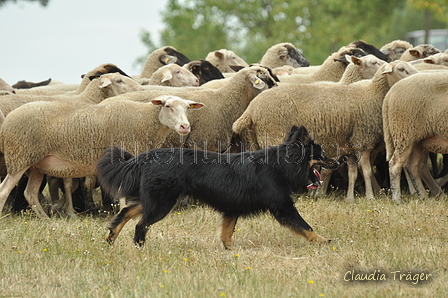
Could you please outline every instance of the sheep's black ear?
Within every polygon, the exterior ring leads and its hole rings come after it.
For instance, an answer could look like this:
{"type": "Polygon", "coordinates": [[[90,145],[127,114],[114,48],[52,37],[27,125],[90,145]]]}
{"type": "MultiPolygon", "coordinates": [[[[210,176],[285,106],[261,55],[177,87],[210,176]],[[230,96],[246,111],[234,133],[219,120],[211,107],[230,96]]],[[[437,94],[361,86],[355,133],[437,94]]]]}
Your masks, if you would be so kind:
{"type": "Polygon", "coordinates": [[[229,67],[233,70],[237,72],[244,68],[244,66],[229,65],[229,67]]]}

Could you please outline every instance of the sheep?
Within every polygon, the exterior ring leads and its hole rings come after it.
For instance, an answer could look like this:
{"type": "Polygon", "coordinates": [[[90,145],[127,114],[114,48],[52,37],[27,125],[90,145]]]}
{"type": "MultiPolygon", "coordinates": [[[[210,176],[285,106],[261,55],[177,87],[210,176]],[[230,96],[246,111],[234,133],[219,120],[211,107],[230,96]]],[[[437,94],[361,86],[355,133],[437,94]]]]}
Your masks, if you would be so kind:
{"type": "Polygon", "coordinates": [[[385,98],[383,106],[383,114],[384,138],[386,149],[386,158],[389,162],[389,166],[392,200],[398,203],[402,203],[400,184],[401,172],[404,164],[419,197],[425,198],[427,194],[420,177],[424,178],[432,195],[437,195],[441,190],[429,173],[426,163],[426,152],[448,153],[447,126],[444,120],[448,111],[447,103],[448,95],[448,72],[424,72],[405,79],[393,86],[385,98]],[[423,157],[424,167],[421,162],[423,157]]]}
{"type": "MultiPolygon", "coordinates": [[[[366,55],[371,54],[387,62],[387,56],[384,54],[373,45],[369,44],[362,40],[358,40],[351,43],[346,46],[341,47],[337,52],[341,52],[351,48],[358,49],[362,50],[366,55]]],[[[321,65],[316,65],[303,68],[291,68],[286,66],[273,69],[275,74],[280,73],[286,75],[287,72],[289,76],[290,75],[295,74],[310,75],[314,73],[319,69],[321,65]]]]}
{"type": "Polygon", "coordinates": [[[188,136],[186,140],[180,141],[178,136],[170,136],[167,140],[176,146],[183,145],[187,147],[195,147],[213,151],[223,151],[230,145],[232,137],[232,124],[243,112],[253,98],[265,90],[273,87],[277,85],[275,80],[266,68],[258,66],[253,66],[242,69],[223,86],[218,89],[212,89],[200,87],[184,87],[180,88],[172,87],[160,87],[145,91],[126,94],[105,100],[105,102],[124,99],[138,101],[147,101],[161,95],[169,94],[204,103],[209,106],[213,106],[213,109],[205,109],[191,115],[190,120],[194,129],[188,136]]]}
{"type": "Polygon", "coordinates": [[[388,58],[387,62],[391,62],[397,60],[399,60],[405,51],[411,48],[413,48],[413,45],[407,41],[399,40],[395,40],[391,42],[382,46],[380,49],[381,52],[388,56],[388,58]]]}
{"type": "Polygon", "coordinates": [[[388,56],[377,48],[371,44],[369,44],[362,40],[357,40],[359,41],[355,41],[349,44],[347,47],[357,48],[361,49],[368,54],[371,54],[375,56],[384,61],[388,62],[388,56]]]}
{"type": "Polygon", "coordinates": [[[382,65],[386,63],[385,61],[371,54],[362,57],[350,56],[346,55],[345,59],[349,62],[341,78],[338,82],[340,84],[350,84],[361,80],[368,79],[372,79],[377,71],[382,65]]]}
{"type": "Polygon", "coordinates": [[[201,60],[194,60],[182,66],[187,69],[195,75],[199,80],[199,85],[202,85],[210,81],[218,79],[223,79],[224,77],[222,73],[218,68],[213,65],[208,61],[203,59],[199,59],[201,60]]]}
{"type": "Polygon", "coordinates": [[[232,73],[236,71],[231,66],[240,66],[245,67],[249,66],[247,62],[230,50],[224,49],[219,50],[208,53],[205,59],[206,60],[216,67],[223,73],[232,73]]]}
{"type": "Polygon", "coordinates": [[[382,141],[381,107],[383,99],[390,87],[400,79],[419,72],[405,61],[397,61],[383,64],[378,70],[372,80],[356,82],[349,85],[322,83],[287,85],[263,92],[252,101],[241,116],[233,125],[233,130],[237,135],[248,131],[253,148],[261,147],[274,146],[282,141],[284,129],[293,125],[305,125],[313,135],[317,143],[321,144],[328,156],[337,157],[348,154],[349,184],[346,201],[354,201],[354,184],[357,175],[356,154],[361,154],[360,162],[364,176],[367,197],[374,197],[372,185],[372,172],[370,162],[370,152],[376,148],[382,141]]]}
{"type": "MultiPolygon", "coordinates": [[[[189,134],[191,128],[187,118],[187,111],[191,109],[201,109],[204,104],[174,96],[162,96],[152,100],[148,103],[125,100],[121,100],[93,105],[68,102],[35,102],[24,105],[10,113],[6,118],[0,129],[0,151],[4,156],[8,173],[0,185],[0,213],[3,208],[10,191],[27,170],[29,178],[25,193],[25,197],[38,216],[42,218],[48,218],[37,198],[38,189],[44,174],[56,177],[65,178],[85,177],[95,174],[95,164],[102,154],[104,149],[114,144],[123,146],[135,154],[146,151],[150,148],[162,144],[171,128],[181,135],[189,134]],[[32,125],[24,125],[24,121],[32,123],[32,125]]],[[[67,203],[70,208],[66,210],[69,215],[75,215],[70,201],[67,203]]]]}
{"type": "Polygon", "coordinates": [[[448,70],[448,54],[444,53],[438,53],[424,58],[412,61],[410,63],[420,71],[431,70],[448,70]]]}
{"type": "Polygon", "coordinates": [[[297,68],[302,67],[306,67],[311,66],[309,62],[299,50],[291,43],[286,42],[273,45],[267,50],[259,62],[259,64],[266,66],[272,69],[276,67],[280,67],[285,65],[289,65],[297,68]]]}
{"type": "MultiPolygon", "coordinates": [[[[231,78],[232,77],[226,77],[228,78],[213,80],[208,82],[202,85],[202,87],[214,89],[218,89],[222,87],[226,84],[228,83],[231,78]]],[[[262,67],[266,69],[270,74],[270,75],[276,82],[280,82],[280,80],[278,78],[272,71],[269,67],[266,67],[257,63],[256,64],[252,64],[248,67],[258,66],[256,67],[262,67]]]]}
{"type": "Polygon", "coordinates": [[[20,81],[19,81],[11,87],[18,89],[28,89],[41,86],[45,86],[49,84],[51,82],[51,78],[47,79],[47,80],[36,83],[32,82],[28,82],[24,80],[20,81]]]}
{"type": "Polygon", "coordinates": [[[348,63],[341,63],[334,60],[338,59],[347,55],[354,55],[358,57],[365,56],[365,52],[359,49],[348,48],[341,51],[335,52],[328,57],[319,68],[316,72],[308,75],[299,75],[299,74],[281,77],[279,77],[280,81],[281,82],[297,84],[300,83],[309,83],[319,81],[332,81],[336,82],[340,80],[343,74],[348,63]]]}
{"type": "Polygon", "coordinates": [[[160,48],[153,51],[147,58],[144,65],[140,75],[134,75],[133,78],[150,78],[155,71],[162,66],[169,64],[177,64],[181,66],[191,61],[185,55],[178,51],[172,46],[165,46],[160,48]]]}
{"type": "Polygon", "coordinates": [[[15,93],[14,87],[13,89],[8,83],[7,83],[2,79],[0,77],[0,95],[5,94],[3,95],[15,93]],[[3,91],[5,92],[2,92],[3,91]]]}
{"type": "Polygon", "coordinates": [[[125,73],[118,67],[114,64],[110,63],[106,63],[98,66],[91,70],[85,74],[81,75],[82,80],[80,84],[61,84],[37,87],[30,89],[25,89],[17,90],[16,94],[25,94],[44,95],[48,95],[65,94],[63,93],[72,94],[79,94],[84,91],[86,87],[90,82],[93,78],[101,76],[102,74],[113,73],[117,72],[124,76],[129,76],[125,73]]]}
{"type": "Polygon", "coordinates": [[[84,91],[78,95],[69,95],[65,94],[51,95],[43,95],[19,94],[0,96],[0,110],[6,115],[15,109],[29,102],[42,101],[52,101],[81,102],[95,104],[100,102],[106,98],[129,92],[143,90],[142,86],[131,78],[122,75],[118,73],[111,73],[109,74],[105,74],[96,79],[93,79],[84,91]]]}
{"type": "Polygon", "coordinates": [[[199,86],[199,79],[192,73],[187,69],[183,67],[176,64],[169,64],[158,68],[147,81],[145,85],[152,85],[171,86],[175,87],[190,86],[199,86]]]}
{"type": "Polygon", "coordinates": [[[407,49],[400,58],[399,60],[406,61],[412,61],[428,57],[435,54],[440,53],[440,50],[429,44],[421,44],[414,47],[407,49]]]}

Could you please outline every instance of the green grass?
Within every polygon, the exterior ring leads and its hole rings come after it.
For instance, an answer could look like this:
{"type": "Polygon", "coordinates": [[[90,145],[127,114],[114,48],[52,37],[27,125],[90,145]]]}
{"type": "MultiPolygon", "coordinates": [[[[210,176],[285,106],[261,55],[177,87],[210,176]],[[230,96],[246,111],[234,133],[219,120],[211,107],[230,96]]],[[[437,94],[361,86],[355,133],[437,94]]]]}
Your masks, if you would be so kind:
{"type": "Polygon", "coordinates": [[[387,196],[372,200],[358,198],[355,204],[344,203],[343,197],[330,196],[315,200],[302,195],[296,205],[304,218],[321,235],[335,240],[329,244],[313,244],[305,242],[280,225],[268,214],[248,219],[239,219],[233,239],[233,251],[224,250],[219,237],[219,214],[206,207],[195,207],[179,212],[175,211],[149,229],[146,246],[142,249],[136,249],[132,242],[133,232],[136,221],[129,221],[112,247],[105,242],[109,218],[82,216],[78,219],[53,218],[46,221],[29,214],[4,216],[0,221],[0,297],[215,297],[444,297],[448,291],[447,275],[448,261],[448,203],[446,199],[419,200],[413,197],[406,197],[403,205],[394,205],[387,196]],[[357,273],[372,273],[376,270],[385,274],[387,281],[346,281],[353,269],[357,273]],[[398,272],[394,281],[392,272],[398,271],[413,277],[418,273],[431,274],[428,281],[400,281],[398,272]]]}

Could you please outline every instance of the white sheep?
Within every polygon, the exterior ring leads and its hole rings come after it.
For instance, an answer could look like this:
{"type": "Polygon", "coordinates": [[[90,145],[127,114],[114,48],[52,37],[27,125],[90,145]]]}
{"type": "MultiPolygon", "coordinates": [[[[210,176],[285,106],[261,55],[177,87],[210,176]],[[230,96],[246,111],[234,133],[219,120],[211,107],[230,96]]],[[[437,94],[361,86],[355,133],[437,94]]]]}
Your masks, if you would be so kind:
{"type": "Polygon", "coordinates": [[[381,52],[388,56],[388,61],[386,62],[391,62],[397,60],[399,60],[405,51],[411,48],[413,48],[413,45],[407,41],[399,40],[393,40],[393,41],[382,46],[380,49],[381,52]]]}
{"type": "Polygon", "coordinates": [[[438,53],[424,58],[412,61],[410,63],[420,71],[431,70],[448,70],[448,54],[446,53],[438,53]]]}
{"type": "Polygon", "coordinates": [[[221,49],[208,53],[205,59],[220,70],[223,74],[226,73],[233,73],[236,71],[231,67],[233,66],[246,67],[250,65],[245,61],[231,50],[221,49]]]}
{"type": "Polygon", "coordinates": [[[238,134],[245,132],[249,133],[251,143],[262,148],[279,144],[284,139],[284,132],[293,125],[305,125],[316,141],[324,148],[326,155],[336,157],[348,155],[349,179],[349,186],[346,201],[354,201],[354,184],[357,175],[356,154],[361,156],[360,162],[364,176],[367,197],[374,197],[372,185],[372,171],[370,161],[370,154],[383,140],[381,108],[384,97],[392,85],[402,78],[418,72],[414,67],[403,61],[398,61],[382,65],[371,80],[364,80],[347,85],[343,84],[330,84],[326,82],[309,84],[296,84],[284,85],[263,92],[253,100],[240,118],[233,125],[234,132],[238,134]]]}
{"type": "Polygon", "coordinates": [[[185,142],[184,146],[195,147],[215,151],[223,151],[230,145],[232,136],[232,123],[241,115],[252,99],[260,93],[276,85],[276,81],[270,74],[269,70],[264,67],[256,66],[252,66],[243,69],[230,78],[227,84],[217,89],[213,89],[202,87],[158,87],[140,92],[129,93],[105,100],[105,102],[123,99],[137,101],[148,101],[158,96],[170,94],[191,100],[204,103],[208,106],[213,106],[213,109],[205,109],[197,112],[191,115],[190,120],[192,127],[194,128],[185,140],[180,141],[178,136],[170,136],[169,140],[174,146],[178,147],[185,142]]]}
{"type": "Polygon", "coordinates": [[[305,83],[310,83],[320,81],[332,81],[336,82],[340,80],[343,74],[348,63],[345,63],[337,60],[346,55],[365,56],[365,52],[359,49],[349,48],[345,49],[331,54],[316,71],[310,74],[296,74],[288,76],[279,77],[280,82],[296,84],[305,83]]]}
{"type": "Polygon", "coordinates": [[[6,115],[10,113],[13,110],[29,102],[42,101],[66,101],[81,102],[95,104],[100,102],[106,98],[129,92],[143,90],[142,86],[131,78],[122,75],[118,73],[111,73],[109,74],[105,74],[90,82],[82,93],[75,95],[66,94],[48,95],[16,94],[0,96],[0,110],[6,115]]]}
{"type": "MultiPolygon", "coordinates": [[[[183,136],[190,132],[190,125],[187,118],[187,111],[191,109],[199,109],[203,107],[202,103],[187,100],[174,96],[161,96],[148,103],[125,100],[102,103],[95,105],[66,102],[35,102],[24,105],[9,114],[0,128],[0,151],[4,156],[8,173],[0,186],[0,213],[3,208],[9,193],[27,170],[29,178],[25,193],[25,197],[38,216],[42,218],[48,218],[38,200],[39,187],[44,174],[61,178],[70,178],[90,176],[95,174],[95,164],[102,154],[104,149],[114,144],[125,147],[136,155],[163,143],[171,128],[183,136]]],[[[66,202],[69,209],[65,211],[70,215],[75,214],[70,202],[66,202]]]]}
{"type": "Polygon", "coordinates": [[[15,93],[14,88],[12,88],[7,82],[0,78],[0,91],[1,93],[0,94],[10,94],[15,93]],[[1,91],[5,91],[3,92],[1,91]]]}
{"type": "Polygon", "coordinates": [[[409,61],[408,62],[424,58],[441,52],[431,44],[421,44],[414,47],[407,49],[402,55],[399,60],[405,61],[409,61]]]}
{"type": "Polygon", "coordinates": [[[137,79],[144,78],[150,78],[153,73],[159,68],[165,65],[172,64],[177,64],[181,66],[191,61],[186,56],[178,51],[172,46],[165,46],[151,52],[148,56],[141,72],[139,75],[131,76],[137,79]]]}
{"type": "Polygon", "coordinates": [[[152,85],[171,86],[175,87],[190,86],[199,86],[199,79],[191,72],[186,68],[183,67],[176,64],[168,64],[157,69],[145,83],[145,85],[152,85]]]}
{"type": "Polygon", "coordinates": [[[34,88],[30,89],[25,89],[17,90],[17,94],[47,95],[68,94],[79,94],[84,91],[86,87],[90,82],[93,78],[98,77],[104,74],[110,73],[114,73],[118,72],[124,76],[129,76],[114,64],[110,63],[105,63],[96,67],[85,74],[81,75],[81,80],[80,84],[58,84],[39,87],[34,88]]]}
{"type": "Polygon", "coordinates": [[[447,125],[445,121],[448,110],[447,102],[448,98],[448,72],[422,72],[399,82],[393,86],[385,98],[383,106],[383,115],[384,137],[386,148],[386,158],[389,162],[392,200],[398,203],[402,202],[401,195],[400,179],[403,166],[405,166],[418,195],[423,198],[427,195],[420,177],[424,178],[432,196],[442,192],[430,174],[426,163],[427,159],[427,152],[448,153],[448,142],[447,125]]]}
{"type": "Polygon", "coordinates": [[[261,59],[259,64],[263,65],[272,69],[278,67],[287,65],[291,66],[295,68],[304,67],[308,67],[310,64],[308,60],[304,56],[292,43],[285,42],[283,43],[276,44],[267,49],[267,50],[261,59]]]}

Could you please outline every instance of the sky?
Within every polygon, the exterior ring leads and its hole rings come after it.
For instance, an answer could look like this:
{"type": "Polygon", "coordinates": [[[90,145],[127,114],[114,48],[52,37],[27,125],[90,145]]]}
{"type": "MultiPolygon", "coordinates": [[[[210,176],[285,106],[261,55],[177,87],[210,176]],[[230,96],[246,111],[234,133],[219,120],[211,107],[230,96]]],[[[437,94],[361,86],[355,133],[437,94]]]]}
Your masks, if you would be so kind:
{"type": "Polygon", "coordinates": [[[164,28],[160,15],[167,4],[167,0],[148,1],[139,0],[50,0],[46,8],[35,2],[21,1],[14,3],[7,2],[0,9],[0,77],[11,85],[20,80],[36,82],[45,80],[49,78],[65,83],[80,83],[81,75],[104,63],[114,63],[129,75],[141,73],[141,66],[135,66],[136,59],[147,54],[147,49],[141,41],[139,35],[142,29],[149,31],[155,44],[159,45],[159,32],[164,28]]]}

